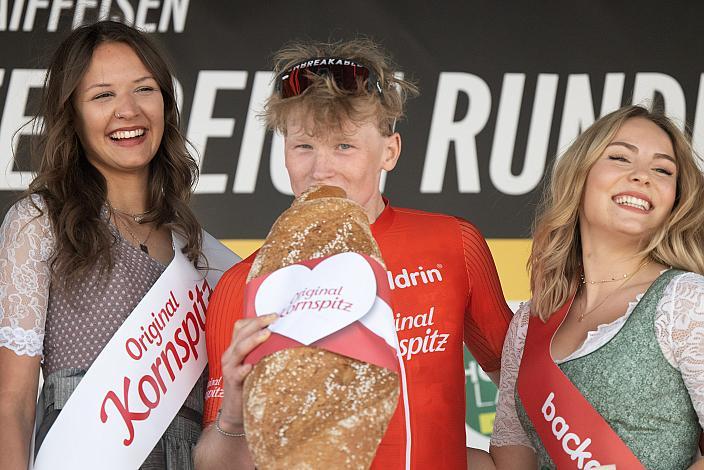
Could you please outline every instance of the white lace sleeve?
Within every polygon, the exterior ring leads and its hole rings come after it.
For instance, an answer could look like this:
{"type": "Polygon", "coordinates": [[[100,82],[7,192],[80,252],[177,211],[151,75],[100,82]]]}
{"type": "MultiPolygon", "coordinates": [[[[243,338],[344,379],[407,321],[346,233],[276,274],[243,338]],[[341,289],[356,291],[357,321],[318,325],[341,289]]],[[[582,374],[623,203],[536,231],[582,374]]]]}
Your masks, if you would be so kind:
{"type": "Polygon", "coordinates": [[[522,445],[534,449],[519,421],[517,414],[514,393],[526,337],[530,312],[530,305],[526,302],[521,305],[511,321],[503,347],[501,369],[501,375],[494,427],[491,439],[491,446],[522,445]]]}
{"type": "Polygon", "coordinates": [[[655,324],[656,333],[661,350],[670,364],[680,371],[698,417],[700,425],[704,427],[704,276],[693,273],[687,273],[675,277],[667,286],[657,308],[655,324]]]}
{"type": "MultiPolygon", "coordinates": [[[[49,295],[50,273],[49,261],[53,252],[54,241],[47,212],[41,215],[29,198],[25,198],[14,205],[8,212],[0,229],[0,347],[9,348],[19,355],[35,356],[42,354],[45,319],[49,295]]],[[[44,210],[43,200],[38,196],[33,196],[33,200],[44,210]]]]}

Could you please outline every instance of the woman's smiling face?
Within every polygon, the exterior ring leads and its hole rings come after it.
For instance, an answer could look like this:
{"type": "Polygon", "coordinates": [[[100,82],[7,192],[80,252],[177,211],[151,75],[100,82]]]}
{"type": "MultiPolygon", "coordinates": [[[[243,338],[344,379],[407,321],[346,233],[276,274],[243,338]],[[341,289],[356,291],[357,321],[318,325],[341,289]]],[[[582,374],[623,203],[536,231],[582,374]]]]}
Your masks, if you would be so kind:
{"type": "Polygon", "coordinates": [[[580,212],[580,225],[583,230],[596,230],[608,233],[633,235],[640,238],[649,236],[663,224],[674,207],[677,189],[677,165],[672,143],[667,133],[657,125],[648,119],[638,117],[627,119],[590,170],[586,182],[580,212]]]}
{"type": "Polygon", "coordinates": [[[106,42],[96,47],[87,70],[77,88],[74,97],[74,104],[77,114],[77,131],[88,160],[107,178],[125,173],[148,172],[148,166],[159,148],[164,130],[164,103],[161,91],[154,77],[130,46],[120,42],[106,42]]]}

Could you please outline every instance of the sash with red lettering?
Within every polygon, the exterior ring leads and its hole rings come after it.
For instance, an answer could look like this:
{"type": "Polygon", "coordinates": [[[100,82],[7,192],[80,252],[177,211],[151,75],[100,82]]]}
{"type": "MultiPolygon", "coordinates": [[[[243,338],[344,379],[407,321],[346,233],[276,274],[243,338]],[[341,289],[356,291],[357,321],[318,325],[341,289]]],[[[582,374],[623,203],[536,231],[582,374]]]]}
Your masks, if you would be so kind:
{"type": "Polygon", "coordinates": [[[386,270],[371,257],[355,253],[342,253],[333,256],[304,261],[253,279],[247,284],[245,292],[245,317],[259,316],[271,313],[278,313],[280,317],[270,328],[272,332],[271,337],[247,356],[245,363],[257,363],[261,358],[278,350],[303,346],[314,346],[399,372],[398,345],[392,311],[390,307],[390,292],[386,279],[386,270]]]}
{"type": "Polygon", "coordinates": [[[642,465],[607,422],[593,407],[553,361],[550,350],[552,338],[566,316],[572,303],[572,298],[544,323],[539,317],[531,316],[517,382],[518,395],[545,448],[558,469],[591,469],[606,465],[615,465],[617,469],[645,469],[642,465]]]}
{"type": "Polygon", "coordinates": [[[186,241],[174,232],[174,257],[163,273],[122,324],[93,363],[68,400],[43,442],[33,465],[34,470],[63,468],[115,470],[136,469],[143,463],[179,410],[205,367],[207,360],[205,341],[205,313],[211,291],[224,271],[240,259],[207,233],[203,232],[203,252],[208,261],[208,270],[204,272],[196,269],[181,251],[186,241]]]}

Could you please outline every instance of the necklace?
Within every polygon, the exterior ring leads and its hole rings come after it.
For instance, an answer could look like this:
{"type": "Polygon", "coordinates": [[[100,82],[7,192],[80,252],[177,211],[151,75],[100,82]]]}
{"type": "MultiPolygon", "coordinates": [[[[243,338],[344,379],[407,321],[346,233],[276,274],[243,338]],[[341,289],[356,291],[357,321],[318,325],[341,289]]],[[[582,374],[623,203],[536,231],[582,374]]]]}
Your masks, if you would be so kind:
{"type": "MultiPolygon", "coordinates": [[[[146,237],[143,241],[140,241],[133,231],[129,228],[128,224],[123,221],[123,225],[129,234],[138,245],[141,251],[148,255],[149,251],[147,243],[153,231],[154,227],[152,224],[146,237]]],[[[117,226],[117,218],[115,218],[116,224],[117,226]]],[[[119,226],[118,229],[119,231],[119,226]]]]}
{"type": "MultiPolygon", "coordinates": [[[[587,311],[580,313],[578,317],[578,322],[582,322],[584,319],[586,317],[603,305],[614,293],[620,290],[627,285],[628,282],[643,268],[650,263],[650,259],[645,259],[638,267],[636,270],[631,273],[627,273],[622,279],[622,282],[613,290],[602,299],[598,304],[587,311]]],[[[614,281],[620,279],[611,279],[609,280],[588,282],[591,284],[600,284],[614,281]]],[[[582,274],[582,284],[586,284],[584,279],[582,274]]]]}
{"type": "Polygon", "coordinates": [[[114,207],[108,202],[109,208],[114,212],[127,217],[131,218],[136,223],[140,224],[145,217],[150,211],[146,211],[141,213],[132,213],[120,210],[114,207]]]}
{"type": "Polygon", "coordinates": [[[620,280],[626,279],[632,275],[629,273],[624,274],[622,277],[613,277],[609,279],[597,280],[586,280],[583,271],[580,275],[581,280],[581,284],[588,284],[592,285],[608,283],[613,282],[620,280]]]}

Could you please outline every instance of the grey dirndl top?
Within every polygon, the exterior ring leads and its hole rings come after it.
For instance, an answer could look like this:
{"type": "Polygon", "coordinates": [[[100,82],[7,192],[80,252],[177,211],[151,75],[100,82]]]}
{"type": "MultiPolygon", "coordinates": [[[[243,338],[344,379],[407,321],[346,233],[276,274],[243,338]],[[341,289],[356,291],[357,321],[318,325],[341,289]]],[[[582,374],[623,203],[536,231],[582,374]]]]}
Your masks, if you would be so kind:
{"type": "MultiPolygon", "coordinates": [[[[110,339],[164,271],[166,267],[126,241],[114,230],[116,241],[113,249],[115,264],[111,272],[101,278],[97,268],[85,280],[67,289],[50,281],[49,263],[53,252],[53,235],[46,212],[41,216],[27,198],[10,208],[0,232],[0,297],[0,346],[9,347],[19,354],[35,355],[43,354],[42,368],[44,385],[38,401],[36,446],[38,450],[61,410],[85,373],[110,339]]],[[[192,452],[200,434],[204,375],[194,387],[180,411],[144,463],[141,469],[193,469],[192,452]]],[[[43,209],[43,200],[35,196],[34,201],[43,209]]]]}

